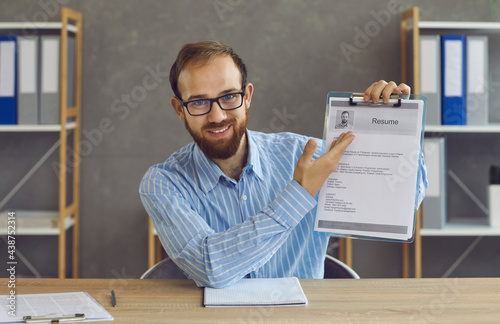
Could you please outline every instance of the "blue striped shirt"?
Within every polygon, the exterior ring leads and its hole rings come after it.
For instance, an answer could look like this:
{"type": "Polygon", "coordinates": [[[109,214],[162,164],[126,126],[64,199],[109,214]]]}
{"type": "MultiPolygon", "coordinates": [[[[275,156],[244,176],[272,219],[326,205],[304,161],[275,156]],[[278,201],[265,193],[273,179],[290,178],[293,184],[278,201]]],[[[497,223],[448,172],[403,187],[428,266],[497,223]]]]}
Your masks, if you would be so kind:
{"type": "MultiPolygon", "coordinates": [[[[231,284],[246,276],[252,278],[294,277],[303,278],[323,278],[325,256],[329,234],[314,231],[315,207],[318,202],[293,179],[294,168],[309,138],[292,133],[266,134],[247,130],[249,152],[247,164],[238,181],[226,176],[213,161],[207,159],[196,144],[192,143],[174,153],[166,162],[151,167],[144,176],[140,186],[141,199],[156,228],[159,238],[169,257],[199,286],[223,287],[231,284]]],[[[325,142],[316,138],[319,146],[313,158],[317,158],[324,152],[325,142]]],[[[423,198],[425,184],[419,184],[419,197],[423,198]]],[[[422,173],[425,180],[425,168],[421,158],[422,173]]]]}

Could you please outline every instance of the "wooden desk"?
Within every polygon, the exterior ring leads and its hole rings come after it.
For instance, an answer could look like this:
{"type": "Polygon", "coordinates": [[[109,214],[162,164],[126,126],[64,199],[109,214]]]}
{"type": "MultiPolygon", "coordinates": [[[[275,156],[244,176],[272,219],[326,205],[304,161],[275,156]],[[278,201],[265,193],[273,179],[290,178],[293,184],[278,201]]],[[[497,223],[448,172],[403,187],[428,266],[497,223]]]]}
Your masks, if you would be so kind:
{"type": "MultiPolygon", "coordinates": [[[[92,279],[16,279],[16,294],[87,291],[116,318],[113,322],[102,322],[115,324],[128,323],[308,323],[479,323],[500,323],[500,278],[481,278],[463,279],[344,279],[300,280],[310,305],[302,307],[260,308],[206,308],[202,306],[202,290],[189,280],[92,279]],[[111,304],[110,289],[115,289],[118,305],[114,309],[111,304]]],[[[7,279],[0,279],[0,295],[8,294],[7,279]]]]}

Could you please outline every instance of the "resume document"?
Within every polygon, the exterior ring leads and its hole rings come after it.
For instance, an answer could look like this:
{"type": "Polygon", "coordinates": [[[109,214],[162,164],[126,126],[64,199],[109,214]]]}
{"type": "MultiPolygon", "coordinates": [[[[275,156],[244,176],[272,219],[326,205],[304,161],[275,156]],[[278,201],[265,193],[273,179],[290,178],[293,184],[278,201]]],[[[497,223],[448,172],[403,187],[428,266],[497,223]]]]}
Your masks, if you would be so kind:
{"type": "Polygon", "coordinates": [[[347,98],[335,97],[335,93],[330,93],[325,121],[325,131],[326,149],[343,132],[352,131],[356,137],[345,152],[336,169],[325,182],[319,193],[315,230],[332,233],[333,235],[404,241],[412,241],[414,230],[417,180],[419,167],[418,163],[421,147],[424,104],[422,100],[407,99],[400,101],[400,106],[394,106],[395,99],[388,104],[376,105],[363,105],[359,99],[355,105],[347,98]]]}

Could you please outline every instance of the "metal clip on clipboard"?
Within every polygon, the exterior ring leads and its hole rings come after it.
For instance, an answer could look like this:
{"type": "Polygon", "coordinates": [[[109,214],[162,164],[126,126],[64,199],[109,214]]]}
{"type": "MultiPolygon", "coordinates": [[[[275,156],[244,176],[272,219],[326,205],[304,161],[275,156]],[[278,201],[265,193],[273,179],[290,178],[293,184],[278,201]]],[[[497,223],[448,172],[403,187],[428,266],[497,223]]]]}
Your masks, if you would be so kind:
{"type": "Polygon", "coordinates": [[[50,316],[24,316],[23,319],[26,323],[62,323],[78,321],[82,321],[85,319],[85,315],[81,313],[77,313],[77,314],[70,315],[50,316]]]}
{"type": "MultiPolygon", "coordinates": [[[[363,98],[364,94],[362,93],[352,93],[352,94],[349,100],[350,105],[359,105],[374,106],[378,106],[382,105],[386,106],[390,105],[389,103],[385,104],[386,103],[379,103],[375,104],[372,102],[363,102],[365,101],[358,102],[354,102],[355,97],[356,98],[363,98]]],[[[392,94],[389,99],[392,100],[398,100],[397,102],[392,105],[395,107],[401,107],[401,100],[404,99],[409,99],[409,95],[407,94],[392,94]]]]}

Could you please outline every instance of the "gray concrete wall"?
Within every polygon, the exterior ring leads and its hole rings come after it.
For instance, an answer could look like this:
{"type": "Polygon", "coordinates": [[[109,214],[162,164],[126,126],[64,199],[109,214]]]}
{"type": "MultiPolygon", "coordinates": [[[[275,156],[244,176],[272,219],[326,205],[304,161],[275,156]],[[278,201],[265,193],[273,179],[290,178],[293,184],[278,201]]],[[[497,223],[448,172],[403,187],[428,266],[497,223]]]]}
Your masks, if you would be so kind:
{"type": "MultiPolygon", "coordinates": [[[[38,0],[0,0],[0,21],[59,20],[58,5],[62,3],[83,13],[82,140],[87,141],[82,152],[81,177],[81,234],[80,277],[138,277],[147,267],[147,217],[137,193],[140,179],[150,165],[163,161],[173,152],[190,141],[190,137],[168,103],[172,94],[166,74],[183,43],[209,39],[219,40],[232,46],[246,62],[250,80],[255,86],[249,125],[251,129],[269,131],[290,131],[317,137],[322,137],[326,93],[330,91],[363,91],[371,82],[381,79],[400,81],[400,11],[419,4],[422,20],[497,21],[500,16],[498,5],[492,12],[490,1],[391,1],[355,0],[349,1],[221,0],[143,1],[121,0],[38,0]],[[356,46],[357,31],[373,27],[371,36],[350,55],[343,53],[341,43],[356,46]],[[160,71],[153,89],[145,90],[143,82],[153,69],[160,71]],[[398,12],[384,16],[386,21],[378,22],[376,17],[394,7],[398,12]],[[106,132],[98,131],[103,120],[111,123],[106,132]]],[[[487,167],[500,158],[500,135],[448,134],[449,167],[486,203],[487,167]]],[[[50,134],[0,134],[0,197],[4,197],[30,167],[57,139],[50,134]]],[[[354,241],[354,267],[362,277],[401,277],[401,244],[368,241],[354,241]]],[[[8,204],[7,208],[57,208],[57,179],[49,161],[8,204]]],[[[424,276],[441,276],[475,238],[423,238],[424,276]]],[[[500,267],[499,238],[484,238],[451,276],[498,276],[500,267]]],[[[55,276],[57,272],[55,251],[57,247],[55,238],[19,238],[18,245],[46,276],[55,276]]],[[[450,182],[450,215],[485,218],[483,213],[455,184],[450,182]]],[[[500,78],[498,62],[498,36],[491,32],[490,79],[498,84],[500,78]]],[[[490,120],[500,123],[499,91],[492,91],[490,120]]],[[[30,273],[21,266],[20,271],[30,273]]]]}

